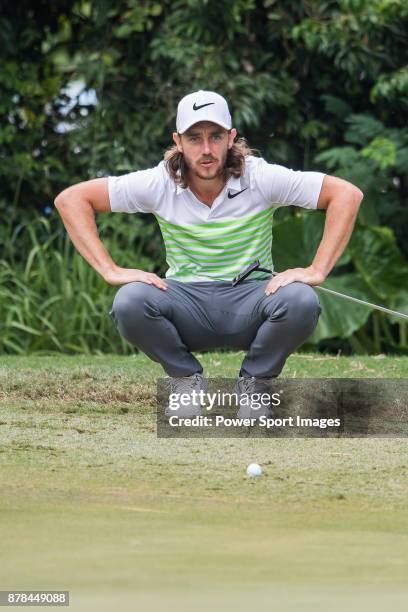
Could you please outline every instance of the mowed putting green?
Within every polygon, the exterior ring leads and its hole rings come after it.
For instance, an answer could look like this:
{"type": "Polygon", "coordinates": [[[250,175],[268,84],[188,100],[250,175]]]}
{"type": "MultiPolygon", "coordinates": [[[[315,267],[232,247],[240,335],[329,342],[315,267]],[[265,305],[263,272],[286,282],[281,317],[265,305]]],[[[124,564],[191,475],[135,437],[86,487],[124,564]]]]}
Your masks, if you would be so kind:
{"type": "MultiPolygon", "coordinates": [[[[0,357],[0,589],[70,590],[72,610],[91,611],[123,610],[164,611],[273,610],[281,611],[404,610],[408,609],[408,455],[406,439],[157,439],[155,423],[155,378],[162,376],[161,369],[144,357],[0,357]],[[244,470],[250,462],[260,463],[265,471],[260,479],[248,479],[244,470]]],[[[376,357],[341,358],[296,354],[289,359],[282,377],[385,377],[398,379],[408,375],[408,358],[376,357]]],[[[207,375],[235,376],[241,357],[240,353],[202,355],[207,375]]]]}

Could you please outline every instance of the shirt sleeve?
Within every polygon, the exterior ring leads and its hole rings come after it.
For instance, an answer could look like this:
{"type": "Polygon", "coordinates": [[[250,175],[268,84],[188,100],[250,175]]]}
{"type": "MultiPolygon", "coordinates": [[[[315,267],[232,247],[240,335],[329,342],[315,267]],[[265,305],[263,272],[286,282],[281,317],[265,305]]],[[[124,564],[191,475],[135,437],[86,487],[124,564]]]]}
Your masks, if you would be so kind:
{"type": "Polygon", "coordinates": [[[154,211],[163,195],[165,187],[165,180],[163,174],[163,169],[160,164],[150,169],[137,171],[120,176],[108,176],[108,190],[111,210],[114,212],[137,213],[137,212],[146,213],[154,211]]]}
{"type": "Polygon", "coordinates": [[[292,205],[310,209],[316,209],[325,173],[306,171],[295,171],[279,165],[266,163],[262,158],[259,162],[255,175],[255,180],[259,189],[265,198],[270,204],[280,206],[288,206],[292,205]]]}

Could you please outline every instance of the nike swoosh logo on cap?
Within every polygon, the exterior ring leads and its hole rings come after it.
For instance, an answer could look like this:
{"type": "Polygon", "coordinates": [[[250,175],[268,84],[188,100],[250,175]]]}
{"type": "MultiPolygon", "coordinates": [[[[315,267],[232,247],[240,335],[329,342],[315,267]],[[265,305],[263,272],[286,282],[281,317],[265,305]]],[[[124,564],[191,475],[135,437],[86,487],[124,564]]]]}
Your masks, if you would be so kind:
{"type": "Polygon", "coordinates": [[[209,105],[211,105],[215,104],[214,102],[212,103],[207,103],[197,106],[196,103],[194,103],[193,108],[194,111],[200,110],[200,109],[209,105]]]}
{"type": "Polygon", "coordinates": [[[229,189],[228,192],[228,198],[230,199],[234,198],[242,193],[248,189],[248,187],[234,194],[231,193],[229,189]]]}

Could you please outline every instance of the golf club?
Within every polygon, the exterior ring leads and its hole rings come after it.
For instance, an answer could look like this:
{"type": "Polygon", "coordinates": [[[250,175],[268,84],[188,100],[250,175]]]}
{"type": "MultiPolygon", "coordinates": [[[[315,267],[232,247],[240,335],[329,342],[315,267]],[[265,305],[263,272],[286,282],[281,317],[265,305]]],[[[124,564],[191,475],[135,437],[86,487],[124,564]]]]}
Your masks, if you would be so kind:
{"type": "MultiPolygon", "coordinates": [[[[403,313],[378,305],[338,292],[321,286],[315,286],[316,289],[333,295],[371,308],[395,316],[408,320],[408,314],[403,313]]],[[[232,284],[234,286],[238,284],[248,277],[253,272],[258,271],[270,273],[273,277],[279,273],[261,267],[259,260],[256,260],[246,268],[233,279],[232,284]]]]}

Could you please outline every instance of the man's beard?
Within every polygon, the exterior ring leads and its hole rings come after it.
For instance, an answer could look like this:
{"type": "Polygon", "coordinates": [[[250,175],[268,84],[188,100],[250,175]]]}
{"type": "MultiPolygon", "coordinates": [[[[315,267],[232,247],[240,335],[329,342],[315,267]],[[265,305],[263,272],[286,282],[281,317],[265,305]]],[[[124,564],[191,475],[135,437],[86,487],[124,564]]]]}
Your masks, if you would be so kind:
{"type": "Polygon", "coordinates": [[[212,180],[218,177],[226,177],[226,159],[227,157],[226,154],[223,163],[219,164],[219,161],[220,160],[204,160],[207,161],[213,161],[220,165],[214,172],[210,174],[205,174],[200,172],[199,164],[203,161],[199,162],[194,166],[190,165],[187,159],[184,156],[184,160],[186,167],[187,171],[187,175],[193,175],[203,180],[212,180]]]}
{"type": "Polygon", "coordinates": [[[189,169],[189,173],[191,174],[192,173],[196,176],[203,180],[212,180],[223,174],[223,170],[224,169],[220,168],[212,174],[202,174],[198,171],[189,169]]]}

